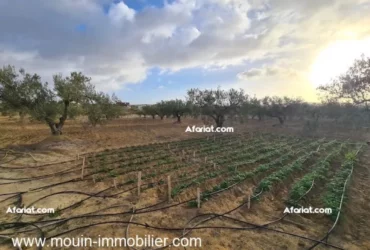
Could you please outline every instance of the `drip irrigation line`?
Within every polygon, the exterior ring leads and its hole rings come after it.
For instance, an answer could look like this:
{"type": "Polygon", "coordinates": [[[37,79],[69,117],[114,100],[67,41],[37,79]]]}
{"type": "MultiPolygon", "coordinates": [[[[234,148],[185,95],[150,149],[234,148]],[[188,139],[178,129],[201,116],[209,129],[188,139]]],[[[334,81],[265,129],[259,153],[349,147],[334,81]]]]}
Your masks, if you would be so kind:
{"type": "MultiPolygon", "coordinates": [[[[116,223],[127,224],[131,224],[140,226],[144,226],[150,228],[162,230],[180,230],[184,231],[186,228],[170,228],[150,226],[147,224],[136,223],[131,221],[126,222],[120,221],[105,222],[97,223],[69,230],[57,235],[53,236],[56,237],[69,232],[89,227],[96,225],[116,223]]],[[[196,199],[190,199],[185,201],[167,206],[148,210],[148,209],[159,205],[163,203],[163,201],[149,206],[138,209],[134,211],[136,215],[137,214],[149,213],[170,208],[176,206],[183,204],[187,202],[195,200],[196,199]]],[[[34,223],[43,223],[47,222],[64,223],[68,221],[73,219],[90,217],[107,216],[115,216],[125,214],[132,214],[132,210],[128,212],[119,213],[111,214],[86,215],[71,217],[69,218],[52,220],[36,222],[34,223]]],[[[217,228],[221,229],[240,230],[244,230],[264,227],[264,225],[253,225],[253,227],[246,228],[224,227],[201,227],[191,228],[189,232],[192,230],[217,228]]],[[[342,249],[335,246],[333,246],[327,243],[312,239],[302,236],[273,229],[267,228],[263,228],[261,229],[271,230],[276,232],[298,237],[309,240],[317,242],[319,244],[323,244],[334,247],[338,249],[342,249]]],[[[227,214],[232,212],[236,210],[245,204],[245,201],[243,204],[225,213],[221,214],[214,214],[214,217],[208,219],[198,224],[198,225],[207,221],[212,220],[219,217],[223,217],[228,218],[227,214]]],[[[208,196],[225,191],[231,188],[242,181],[234,184],[223,190],[216,191],[206,195],[208,196]]],[[[286,215],[281,218],[271,223],[275,223],[285,217],[286,215]]],[[[3,226],[9,225],[13,223],[8,223],[0,225],[3,226]]],[[[262,191],[253,197],[255,198],[262,193],[262,191]]],[[[30,223],[21,223],[24,225],[28,225],[30,223]]],[[[100,192],[103,192],[111,188],[106,189],[100,192]]],[[[234,220],[238,220],[230,217],[228,217],[234,220]]],[[[239,221],[245,223],[249,222],[239,221]]],[[[90,198],[95,196],[91,195],[90,198]]],[[[47,237],[50,239],[52,237],[47,237]]],[[[312,189],[313,182],[311,187],[312,189]]],[[[50,226],[50,224],[46,226],[50,226]]]]}
{"type": "MultiPolygon", "coordinates": [[[[147,211],[143,211],[141,210],[146,210],[151,207],[154,207],[158,205],[163,203],[164,202],[160,202],[156,204],[151,205],[151,206],[135,210],[140,212],[135,212],[138,213],[148,213],[162,210],[181,205],[191,201],[195,201],[195,198],[187,200],[171,205],[147,211]]],[[[241,180],[241,181],[235,183],[224,189],[223,189],[209,193],[207,196],[211,196],[218,193],[225,191],[243,182],[245,180],[241,180]]],[[[63,211],[69,208],[76,207],[78,206],[84,201],[91,198],[92,197],[89,197],[69,206],[65,208],[61,209],[61,211],[63,211]]],[[[121,215],[131,213],[130,211],[127,212],[115,214],[109,214],[110,216],[121,215]]],[[[96,217],[100,215],[93,215],[87,216],[89,215],[84,215],[85,219],[87,217],[96,217]]],[[[110,187],[95,194],[98,194],[105,191],[106,191],[112,188],[113,187],[110,187]]],[[[83,218],[80,216],[76,216],[78,217],[73,217],[69,219],[78,218],[83,218]]],[[[107,214],[104,214],[100,216],[107,216],[107,214]]],[[[47,222],[52,221],[53,221],[53,220],[48,220],[47,222]]],[[[136,188],[135,186],[132,190],[136,188]]],[[[56,221],[58,220],[54,220],[54,221],[56,221]]]]}
{"type": "MultiPolygon", "coordinates": [[[[321,241],[325,240],[325,242],[327,242],[330,235],[333,231],[337,224],[338,223],[341,212],[342,207],[345,195],[346,188],[347,184],[351,177],[353,172],[354,166],[353,164],[351,170],[351,171],[346,179],[345,183],[344,184],[341,199],[340,204],[338,208],[338,213],[335,221],[331,228],[330,228],[326,234],[321,240],[321,241]]],[[[320,242],[318,242],[308,248],[307,250],[311,250],[315,248],[317,246],[323,243],[320,242]]],[[[362,145],[358,150],[355,155],[357,156],[360,151],[362,147],[362,145]]]]}
{"type": "MultiPolygon", "coordinates": [[[[110,151],[115,151],[115,150],[123,152],[128,149],[155,146],[161,145],[161,146],[165,147],[165,145],[170,143],[187,142],[193,142],[195,143],[199,141],[207,140],[205,135],[205,137],[192,138],[183,140],[175,140],[167,142],[162,142],[157,144],[159,145],[146,144],[132,145],[119,148],[110,149],[110,151]]],[[[27,166],[17,167],[11,166],[13,167],[8,167],[1,165],[0,164],[0,169],[15,170],[29,169],[32,168],[32,169],[46,167],[50,167],[50,166],[62,164],[78,161],[77,159],[70,159],[72,160],[68,160],[57,162],[48,163],[36,166],[27,166]]],[[[90,155],[97,154],[104,152],[106,150],[100,150],[102,151],[93,152],[89,152],[78,154],[81,156],[86,156],[90,155]]],[[[16,152],[19,154],[29,154],[31,153],[16,152]]],[[[230,135],[231,138],[235,135],[230,135]]],[[[249,132],[248,132],[244,134],[249,134],[249,132]]],[[[136,151],[131,151],[133,152],[137,151],[135,150],[136,151]]],[[[268,134],[270,133],[265,133],[268,134]]]]}
{"type": "MultiPolygon", "coordinates": [[[[80,192],[70,191],[63,191],[65,192],[60,192],[48,195],[41,198],[31,203],[31,205],[45,198],[58,194],[66,193],[83,194],[91,196],[98,197],[96,194],[88,194],[80,192]]],[[[114,197],[120,194],[136,189],[136,187],[129,189],[115,194],[110,196],[104,196],[101,198],[107,198],[114,197]]],[[[80,204],[84,201],[87,199],[85,199],[83,200],[78,202],[69,206],[69,207],[62,209],[64,210],[69,208],[78,206],[80,204]]],[[[153,183],[146,183],[142,185],[144,186],[149,186],[154,184],[158,184],[155,182],[151,182],[153,183]]],[[[61,184],[60,183],[56,183],[56,184],[52,184],[47,187],[58,185],[57,184],[61,184]]],[[[38,190],[41,188],[37,188],[29,190],[32,191],[38,190]]],[[[68,182],[72,182],[76,180],[69,180],[71,181],[66,181],[68,182]]],[[[112,187],[105,190],[102,191],[105,191],[111,189],[112,187]]],[[[33,215],[35,214],[26,214],[29,215],[33,215]]],[[[185,180],[189,179],[190,178],[186,178],[185,180]]],[[[40,215],[41,214],[37,214],[35,215],[40,215]]],[[[67,182],[63,182],[61,183],[65,183],[67,182]]],[[[123,185],[127,184],[129,183],[126,183],[123,185]]],[[[219,190],[222,191],[224,190],[219,190]]],[[[99,191],[98,193],[100,193],[99,191]]]]}
{"type": "MultiPolygon", "coordinates": [[[[45,238],[45,234],[42,229],[38,226],[31,222],[14,222],[10,224],[14,224],[16,226],[32,226],[36,228],[35,230],[38,230],[39,234],[39,238],[45,238]]],[[[4,237],[9,238],[6,235],[0,234],[0,237],[4,237]]],[[[37,250],[42,250],[42,246],[38,246],[37,250]]]]}

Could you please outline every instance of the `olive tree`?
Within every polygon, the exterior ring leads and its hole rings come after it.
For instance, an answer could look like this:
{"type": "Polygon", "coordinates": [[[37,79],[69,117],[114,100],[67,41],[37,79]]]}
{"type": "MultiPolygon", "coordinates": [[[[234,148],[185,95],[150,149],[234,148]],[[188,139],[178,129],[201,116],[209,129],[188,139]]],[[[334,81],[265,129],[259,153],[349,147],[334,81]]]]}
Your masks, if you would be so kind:
{"type": "Polygon", "coordinates": [[[199,108],[201,114],[206,115],[212,118],[215,122],[217,127],[222,127],[224,123],[226,116],[231,114],[240,112],[241,105],[242,105],[246,98],[243,90],[239,90],[231,89],[226,91],[219,88],[216,90],[210,90],[190,89],[187,94],[187,98],[190,104],[195,106],[199,108]]]}
{"type": "Polygon", "coordinates": [[[101,92],[90,91],[88,100],[84,104],[84,109],[87,116],[91,125],[95,127],[97,124],[102,124],[106,121],[111,120],[117,118],[121,115],[122,111],[121,107],[117,103],[117,97],[113,94],[111,98],[108,94],[101,92]]]}
{"type": "Polygon", "coordinates": [[[58,135],[62,134],[63,127],[68,116],[68,113],[71,103],[82,103],[89,97],[88,93],[93,89],[90,83],[90,79],[81,73],[73,72],[67,78],[60,75],[53,75],[54,87],[54,92],[49,88],[48,83],[42,83],[39,75],[26,73],[23,69],[19,70],[19,75],[11,65],[0,69],[0,101],[7,106],[17,110],[26,109],[33,119],[45,122],[49,127],[53,135],[58,135]]]}
{"type": "Polygon", "coordinates": [[[181,118],[186,114],[190,113],[190,103],[179,99],[174,99],[176,100],[170,100],[165,102],[166,110],[166,112],[176,118],[177,118],[177,123],[181,123],[181,118]]]}
{"type": "Polygon", "coordinates": [[[155,117],[158,113],[157,108],[155,105],[146,105],[142,107],[142,111],[144,115],[144,116],[148,115],[152,116],[153,119],[155,119],[155,117]]]}
{"type": "Polygon", "coordinates": [[[270,117],[277,118],[281,126],[282,125],[284,124],[287,117],[289,116],[291,117],[298,116],[300,112],[302,112],[301,106],[302,108],[303,106],[303,101],[298,98],[295,99],[287,97],[281,97],[275,96],[271,97],[267,96],[262,99],[263,109],[264,107],[264,113],[265,115],[270,117]]]}
{"type": "Polygon", "coordinates": [[[163,119],[166,115],[167,117],[171,115],[171,111],[170,107],[166,101],[160,101],[162,102],[158,102],[155,106],[156,113],[157,113],[161,120],[163,120],[163,119]]]}
{"type": "Polygon", "coordinates": [[[346,73],[339,76],[327,85],[320,86],[319,89],[326,95],[327,99],[343,101],[344,100],[348,100],[352,102],[357,105],[363,105],[369,110],[370,96],[370,57],[366,59],[364,55],[359,59],[355,60],[352,66],[348,69],[346,73]]]}

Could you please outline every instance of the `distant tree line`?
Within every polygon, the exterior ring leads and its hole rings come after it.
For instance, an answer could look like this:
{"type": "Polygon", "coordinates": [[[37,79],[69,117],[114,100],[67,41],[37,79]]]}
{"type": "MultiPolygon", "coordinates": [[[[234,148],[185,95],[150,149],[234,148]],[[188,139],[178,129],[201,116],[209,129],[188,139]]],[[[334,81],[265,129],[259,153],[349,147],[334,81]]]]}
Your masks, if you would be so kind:
{"type": "Polygon", "coordinates": [[[304,121],[304,129],[311,130],[316,130],[319,124],[319,120],[325,119],[334,121],[335,123],[356,128],[364,126],[368,128],[370,121],[370,59],[363,56],[356,60],[346,73],[340,76],[327,85],[318,88],[322,95],[322,102],[318,104],[308,103],[299,98],[268,96],[261,98],[252,97],[245,94],[243,90],[229,89],[231,90],[223,90],[219,88],[215,90],[209,90],[191,89],[187,92],[186,101],[179,100],[163,101],[153,105],[144,106],[142,110],[137,113],[141,115],[150,115],[153,119],[158,115],[160,118],[173,116],[178,118],[179,123],[182,116],[189,115],[197,119],[200,115],[207,116],[213,120],[217,127],[222,127],[227,119],[233,119],[238,118],[242,122],[248,119],[254,119],[263,120],[269,118],[277,119],[278,125],[283,126],[287,119],[299,119],[304,121]]]}
{"type": "MultiPolygon", "coordinates": [[[[299,98],[268,96],[261,98],[252,97],[248,95],[241,89],[223,90],[219,88],[214,90],[201,90],[196,88],[188,90],[185,100],[177,99],[159,102],[153,105],[145,105],[140,108],[132,107],[131,113],[146,117],[151,116],[154,120],[157,116],[161,119],[173,117],[177,123],[181,123],[182,117],[189,116],[196,118],[207,116],[218,127],[224,126],[226,120],[238,119],[241,123],[249,119],[276,119],[279,126],[283,126],[288,119],[298,119],[304,121],[304,129],[313,131],[318,128],[320,120],[327,119],[346,126],[359,127],[368,127],[370,120],[370,58],[362,57],[356,60],[346,73],[340,76],[327,85],[319,87],[322,97],[322,102],[318,104],[310,104],[299,98]]],[[[70,76],[54,75],[53,80],[54,86],[53,90],[49,88],[48,83],[42,83],[39,75],[26,73],[22,68],[18,73],[13,66],[7,66],[0,69],[0,110],[5,116],[17,112],[22,120],[27,114],[33,119],[45,122],[50,128],[52,135],[62,134],[63,126],[67,118],[73,118],[79,115],[86,115],[93,126],[118,117],[123,114],[121,102],[115,95],[110,96],[102,92],[96,91],[89,78],[80,73],[72,72],[70,76]]]]}

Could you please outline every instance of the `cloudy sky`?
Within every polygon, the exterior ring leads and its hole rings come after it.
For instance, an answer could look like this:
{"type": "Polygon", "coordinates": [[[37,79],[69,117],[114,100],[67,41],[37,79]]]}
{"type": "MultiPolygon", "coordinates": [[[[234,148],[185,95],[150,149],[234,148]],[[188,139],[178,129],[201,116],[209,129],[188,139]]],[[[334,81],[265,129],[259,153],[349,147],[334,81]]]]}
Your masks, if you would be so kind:
{"type": "Polygon", "coordinates": [[[316,101],[316,88],[347,68],[351,61],[362,53],[370,56],[370,0],[166,0],[6,0],[0,0],[0,66],[9,64],[25,68],[28,72],[41,74],[43,80],[50,82],[54,73],[68,74],[72,71],[81,71],[90,77],[98,89],[117,95],[122,100],[137,104],[152,103],[164,99],[183,98],[188,88],[241,88],[251,95],[284,95],[301,97],[309,101],[316,101]]]}

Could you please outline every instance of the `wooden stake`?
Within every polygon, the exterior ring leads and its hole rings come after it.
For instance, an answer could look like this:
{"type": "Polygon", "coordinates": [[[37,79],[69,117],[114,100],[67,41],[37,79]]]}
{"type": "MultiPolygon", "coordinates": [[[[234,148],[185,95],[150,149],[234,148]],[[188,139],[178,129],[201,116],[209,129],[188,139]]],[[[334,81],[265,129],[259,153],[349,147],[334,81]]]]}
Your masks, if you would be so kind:
{"type": "Polygon", "coordinates": [[[216,163],[214,163],[214,166],[213,166],[216,171],[216,163]]]}
{"type": "Polygon", "coordinates": [[[204,161],[206,164],[207,160],[207,156],[206,155],[204,161]]]}
{"type": "Polygon", "coordinates": [[[195,155],[196,151],[194,149],[193,153],[193,157],[195,157],[195,155]]]}
{"type": "Polygon", "coordinates": [[[81,174],[81,179],[85,178],[84,177],[84,173],[85,161],[85,157],[83,157],[82,165],[81,174]]]}
{"type": "Polygon", "coordinates": [[[168,202],[171,202],[172,199],[171,194],[172,193],[171,186],[171,177],[169,176],[167,176],[168,191],[168,202]]]}
{"type": "Polygon", "coordinates": [[[138,174],[138,188],[137,186],[138,192],[138,196],[140,196],[141,192],[141,171],[139,171],[138,174]]]}
{"type": "Polygon", "coordinates": [[[93,178],[94,185],[96,182],[95,175],[92,176],[93,178]]]}
{"type": "Polygon", "coordinates": [[[198,186],[197,191],[197,207],[200,208],[200,201],[201,203],[200,196],[200,189],[198,186]]]}
{"type": "Polygon", "coordinates": [[[248,191],[248,201],[247,206],[248,204],[248,209],[250,209],[251,203],[251,196],[253,192],[251,191],[253,191],[252,188],[249,188],[248,191]]]}
{"type": "Polygon", "coordinates": [[[117,185],[116,180],[114,177],[113,182],[115,189],[117,189],[117,185]]]}

